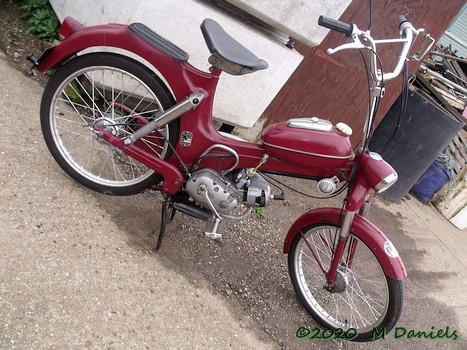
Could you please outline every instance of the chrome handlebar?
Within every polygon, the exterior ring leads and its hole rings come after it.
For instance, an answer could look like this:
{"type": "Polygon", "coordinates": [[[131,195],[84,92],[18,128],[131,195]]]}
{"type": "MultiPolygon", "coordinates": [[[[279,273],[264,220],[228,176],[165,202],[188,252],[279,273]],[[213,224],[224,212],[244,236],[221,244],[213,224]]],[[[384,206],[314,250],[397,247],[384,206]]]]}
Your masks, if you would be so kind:
{"type": "Polygon", "coordinates": [[[368,150],[368,145],[373,128],[378,100],[384,96],[384,83],[397,77],[401,72],[406,61],[410,59],[420,60],[432,47],[434,40],[426,33],[425,29],[415,29],[411,23],[406,20],[403,16],[399,17],[400,27],[400,33],[399,38],[378,40],[373,39],[369,31],[362,31],[354,24],[349,24],[339,21],[334,20],[321,16],[318,22],[319,25],[342,33],[349,37],[350,42],[337,47],[328,49],[327,53],[331,55],[343,50],[354,49],[367,49],[370,54],[369,65],[369,70],[373,83],[370,87],[370,108],[364,126],[362,144],[365,150],[368,150]],[[376,46],[379,44],[386,44],[389,43],[399,43],[403,45],[393,71],[385,73],[378,68],[379,59],[376,46]],[[425,33],[425,39],[426,47],[421,55],[408,57],[413,44],[420,33],[425,33]]]}
{"type": "Polygon", "coordinates": [[[327,54],[332,55],[340,51],[351,49],[367,49],[371,53],[370,58],[370,70],[372,79],[378,82],[383,83],[397,77],[401,73],[405,60],[413,59],[418,61],[428,53],[435,41],[423,28],[417,29],[401,15],[400,19],[400,37],[397,39],[390,39],[376,40],[372,38],[369,31],[362,31],[354,24],[347,24],[343,22],[337,21],[321,16],[318,22],[321,26],[344,33],[350,38],[350,42],[339,46],[335,48],[330,48],[326,50],[327,54]],[[386,44],[388,43],[402,43],[402,48],[398,59],[393,71],[389,72],[381,72],[377,67],[377,52],[376,45],[381,44],[386,44]],[[419,34],[425,33],[425,48],[421,54],[416,54],[409,58],[409,53],[412,46],[419,34]],[[342,28],[348,29],[346,33],[342,28]]]}

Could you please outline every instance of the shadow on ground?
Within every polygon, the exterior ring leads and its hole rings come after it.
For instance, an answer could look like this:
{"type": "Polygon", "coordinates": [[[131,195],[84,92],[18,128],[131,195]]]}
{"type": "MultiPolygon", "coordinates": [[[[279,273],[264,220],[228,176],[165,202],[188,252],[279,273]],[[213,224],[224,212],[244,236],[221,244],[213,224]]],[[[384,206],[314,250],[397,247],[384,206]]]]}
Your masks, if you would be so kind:
{"type": "MultiPolygon", "coordinates": [[[[267,210],[268,218],[262,221],[251,216],[248,220],[223,222],[220,231],[226,233],[221,243],[204,238],[202,234],[204,223],[179,213],[169,225],[160,251],[154,255],[154,259],[161,259],[171,268],[175,269],[191,281],[201,278],[207,279],[215,291],[229,300],[233,311],[241,318],[245,313],[283,349],[303,349],[312,345],[296,337],[296,330],[303,325],[313,328],[318,326],[302,308],[296,297],[288,275],[286,256],[282,252],[283,239],[288,228],[298,215],[306,209],[311,209],[320,205],[320,201],[311,201],[292,193],[286,203],[275,203],[267,210]]],[[[442,290],[445,279],[458,278],[455,272],[427,272],[419,269],[422,260],[428,258],[425,251],[416,248],[415,239],[411,238],[404,215],[399,211],[394,212],[391,205],[378,200],[372,211],[371,219],[387,234],[397,247],[406,265],[409,276],[405,283],[405,301],[403,313],[398,324],[398,335],[403,333],[403,329],[429,331],[443,329],[459,330],[459,325],[453,310],[429,296],[427,292],[432,289],[442,290]]],[[[147,193],[135,197],[121,198],[96,195],[100,205],[110,214],[117,225],[128,234],[128,244],[147,251],[154,247],[160,223],[160,201],[147,193]]],[[[395,334],[390,332],[385,339],[370,344],[373,349],[391,349],[412,348],[422,345],[424,349],[438,349],[441,345],[452,349],[465,347],[465,343],[442,340],[411,339],[404,335],[395,340],[395,334]]],[[[334,342],[322,342],[318,345],[323,349],[331,348],[360,349],[366,348],[370,345],[338,341],[334,342]]],[[[338,199],[325,204],[332,207],[341,205],[338,199]]],[[[309,185],[299,182],[297,186],[304,188],[309,185]]]]}

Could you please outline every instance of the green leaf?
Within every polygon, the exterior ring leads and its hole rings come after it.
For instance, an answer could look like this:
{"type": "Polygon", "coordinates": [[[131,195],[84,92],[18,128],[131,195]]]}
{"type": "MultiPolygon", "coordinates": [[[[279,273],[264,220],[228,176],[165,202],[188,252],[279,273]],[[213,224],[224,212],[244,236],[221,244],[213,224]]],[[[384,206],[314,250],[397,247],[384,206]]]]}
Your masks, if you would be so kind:
{"type": "Polygon", "coordinates": [[[74,80],[71,84],[66,87],[65,92],[69,99],[73,102],[83,102],[82,99],[81,95],[79,93],[80,90],[78,85],[74,80]]]}
{"type": "Polygon", "coordinates": [[[28,17],[28,21],[30,25],[30,29],[29,27],[26,33],[35,35],[42,39],[52,41],[56,38],[58,38],[58,30],[60,23],[48,0],[22,0],[19,8],[23,11],[22,18],[28,17]]]}
{"type": "Polygon", "coordinates": [[[258,219],[266,219],[267,217],[266,212],[264,207],[254,207],[252,210],[255,215],[258,219]]]}

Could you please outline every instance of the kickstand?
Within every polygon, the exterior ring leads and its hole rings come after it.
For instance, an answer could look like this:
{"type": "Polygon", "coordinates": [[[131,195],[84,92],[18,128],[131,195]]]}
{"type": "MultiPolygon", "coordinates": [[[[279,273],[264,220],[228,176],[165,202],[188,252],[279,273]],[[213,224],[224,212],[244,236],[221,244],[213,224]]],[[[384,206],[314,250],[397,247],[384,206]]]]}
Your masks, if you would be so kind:
{"type": "Polygon", "coordinates": [[[167,224],[172,220],[174,216],[176,211],[173,207],[173,202],[168,198],[167,198],[163,201],[162,206],[161,220],[160,229],[157,242],[155,247],[155,251],[158,251],[160,249],[165,232],[167,224]]]}

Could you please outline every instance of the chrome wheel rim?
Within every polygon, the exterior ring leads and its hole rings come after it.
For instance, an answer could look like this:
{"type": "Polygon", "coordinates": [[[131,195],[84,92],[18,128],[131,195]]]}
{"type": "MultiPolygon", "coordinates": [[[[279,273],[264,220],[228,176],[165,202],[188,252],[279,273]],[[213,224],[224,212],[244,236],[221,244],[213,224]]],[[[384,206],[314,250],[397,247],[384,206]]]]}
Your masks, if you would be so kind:
{"type": "Polygon", "coordinates": [[[307,303],[320,318],[333,327],[345,329],[354,328],[360,333],[368,332],[381,323],[387,314],[389,302],[389,290],[386,278],[380,264],[369,248],[352,234],[349,238],[337,272],[341,279],[345,275],[346,289],[339,293],[332,293],[325,289],[326,281],[326,276],[320,268],[318,261],[327,272],[331,263],[332,251],[337,241],[335,239],[337,228],[332,226],[317,226],[304,233],[305,242],[303,238],[298,241],[294,257],[295,272],[299,287],[307,303]],[[353,242],[357,242],[357,248],[350,263],[350,246],[353,242]],[[310,251],[311,246],[315,254],[310,251]]]}
{"type": "MultiPolygon", "coordinates": [[[[149,121],[158,113],[164,110],[160,101],[144,82],[135,76],[121,69],[105,66],[91,66],[76,71],[61,83],[53,96],[49,115],[50,121],[52,138],[60,154],[73,169],[82,176],[95,183],[105,186],[124,187],[139,183],[153,175],[154,171],[98,137],[96,129],[105,129],[117,137],[124,138],[149,121]]],[[[168,132],[168,125],[163,128],[155,131],[141,139],[139,145],[162,159],[168,151],[168,142],[164,139],[168,132]]]]}

